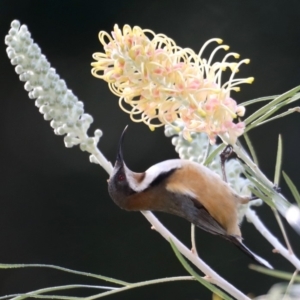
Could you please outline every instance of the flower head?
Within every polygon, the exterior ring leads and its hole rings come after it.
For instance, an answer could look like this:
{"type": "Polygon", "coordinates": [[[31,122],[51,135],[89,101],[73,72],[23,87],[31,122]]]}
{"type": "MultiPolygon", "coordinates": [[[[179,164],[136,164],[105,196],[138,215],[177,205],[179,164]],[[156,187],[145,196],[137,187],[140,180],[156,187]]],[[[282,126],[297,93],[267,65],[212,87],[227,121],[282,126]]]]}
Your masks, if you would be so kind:
{"type": "Polygon", "coordinates": [[[202,54],[208,44],[212,42],[222,43],[221,39],[211,39],[204,44],[198,54],[188,48],[181,48],[170,38],[162,34],[156,34],[150,30],[144,30],[137,26],[132,28],[128,25],[124,26],[122,32],[116,24],[111,36],[102,30],[99,34],[99,38],[104,47],[105,53],[94,53],[93,58],[97,61],[92,63],[92,75],[107,81],[112,92],[118,96],[120,106],[125,112],[129,113],[132,120],[136,122],[144,122],[152,129],[167,124],[171,124],[178,120],[184,123],[184,135],[186,139],[190,139],[190,132],[204,132],[210,137],[210,142],[214,143],[217,135],[227,133],[230,139],[231,143],[235,143],[237,137],[244,132],[244,122],[233,123],[233,119],[244,115],[245,109],[237,104],[229,95],[232,90],[239,91],[238,85],[242,83],[251,83],[254,78],[238,79],[233,78],[242,63],[249,63],[249,59],[244,59],[237,63],[227,61],[229,57],[239,58],[238,53],[227,53],[221,62],[213,62],[213,58],[216,52],[222,49],[229,50],[227,45],[218,45],[207,59],[202,58],[202,54]],[[228,81],[222,84],[222,73],[227,69],[231,69],[231,74],[228,81]]]}

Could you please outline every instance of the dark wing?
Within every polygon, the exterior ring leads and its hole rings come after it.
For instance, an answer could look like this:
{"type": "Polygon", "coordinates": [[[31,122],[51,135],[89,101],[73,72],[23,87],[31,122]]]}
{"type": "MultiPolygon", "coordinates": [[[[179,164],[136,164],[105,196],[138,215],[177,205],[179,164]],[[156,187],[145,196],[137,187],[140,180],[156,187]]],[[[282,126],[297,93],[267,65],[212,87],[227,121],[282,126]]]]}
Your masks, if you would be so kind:
{"type": "Polygon", "coordinates": [[[164,211],[184,218],[198,227],[212,234],[220,236],[231,242],[251,258],[260,264],[268,268],[272,268],[272,266],[265,260],[254,253],[241,242],[240,239],[232,235],[228,235],[225,229],[213,218],[202,204],[194,198],[192,196],[175,193],[171,193],[172,195],[169,199],[167,205],[168,209],[156,209],[159,210],[164,211]]]}
{"type": "Polygon", "coordinates": [[[196,217],[193,223],[198,227],[208,232],[216,235],[227,236],[226,230],[215,220],[201,203],[200,202],[193,198],[189,198],[192,203],[194,207],[194,214],[196,217]]]}
{"type": "Polygon", "coordinates": [[[254,253],[241,242],[236,236],[228,235],[224,229],[209,213],[201,203],[195,199],[189,196],[181,196],[182,202],[182,207],[185,211],[187,213],[187,217],[184,216],[187,220],[194,224],[198,227],[212,234],[221,236],[231,242],[236,246],[242,251],[255,261],[261,265],[268,268],[273,269],[273,267],[264,259],[260,257],[254,253]]]}
{"type": "Polygon", "coordinates": [[[228,236],[225,229],[213,218],[202,204],[191,196],[182,194],[172,193],[171,202],[168,204],[169,208],[167,212],[177,215],[184,218],[198,227],[212,234],[217,235],[223,236],[225,239],[227,235],[228,236]]]}

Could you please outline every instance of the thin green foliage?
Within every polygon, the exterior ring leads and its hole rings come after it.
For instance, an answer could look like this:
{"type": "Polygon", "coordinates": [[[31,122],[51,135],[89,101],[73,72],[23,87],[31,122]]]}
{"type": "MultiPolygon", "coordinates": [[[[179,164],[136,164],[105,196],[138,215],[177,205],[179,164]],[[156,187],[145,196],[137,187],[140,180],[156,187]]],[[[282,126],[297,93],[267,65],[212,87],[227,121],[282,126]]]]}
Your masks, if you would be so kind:
{"type": "Polygon", "coordinates": [[[287,110],[287,111],[277,115],[264,121],[260,122],[259,123],[254,125],[254,126],[251,125],[249,130],[253,127],[257,127],[263,125],[276,119],[278,119],[289,115],[295,112],[300,112],[300,107],[296,107],[292,108],[287,110]]]}
{"type": "Polygon", "coordinates": [[[249,124],[255,120],[269,112],[269,111],[275,109],[273,108],[278,106],[277,105],[287,99],[292,97],[293,96],[300,90],[300,86],[298,86],[277,97],[273,100],[259,109],[251,115],[246,119],[244,120],[245,124],[249,124]]]}
{"type": "Polygon", "coordinates": [[[256,165],[258,165],[259,164],[257,156],[251,141],[247,133],[243,133],[245,134],[243,136],[245,140],[251,155],[253,160],[256,165]]]}
{"type": "Polygon", "coordinates": [[[128,290],[140,287],[157,284],[160,283],[170,282],[186,280],[194,280],[194,277],[190,276],[178,276],[176,277],[170,277],[158,279],[144,281],[142,282],[134,283],[128,286],[121,287],[115,290],[105,292],[87,297],[84,298],[84,300],[92,300],[102,298],[108,296],[128,290]]]}
{"type": "Polygon", "coordinates": [[[290,299],[289,295],[290,295],[292,287],[295,281],[295,279],[298,273],[298,270],[296,270],[293,275],[287,287],[286,286],[286,290],[283,296],[282,300],[286,300],[290,299]]]}
{"type": "MultiPolygon", "coordinates": [[[[286,272],[277,270],[274,270],[268,269],[264,267],[252,264],[251,265],[250,263],[249,268],[260,273],[277,278],[278,278],[289,281],[293,278],[293,273],[286,272]]],[[[300,282],[300,276],[298,275],[299,276],[295,276],[294,281],[296,282],[300,282]]]]}
{"type": "MultiPolygon", "coordinates": [[[[42,294],[57,291],[67,290],[71,289],[84,288],[99,289],[103,289],[103,287],[89,285],[71,284],[72,285],[68,285],[49,287],[40,289],[26,293],[13,295],[12,296],[14,297],[9,299],[12,300],[21,300],[29,298],[34,298],[55,299],[66,299],[70,300],[85,299],[82,297],[67,296],[53,295],[40,295],[42,294]]],[[[2,297],[1,298],[1,299],[5,299],[8,297],[6,296],[2,297]]]]}
{"type": "Polygon", "coordinates": [[[286,105],[285,103],[281,103],[273,107],[268,110],[262,115],[252,122],[251,123],[251,124],[247,126],[247,131],[248,131],[253,128],[259,126],[259,125],[267,122],[269,117],[271,116],[277,111],[281,108],[286,105]]]}
{"type": "Polygon", "coordinates": [[[300,195],[298,190],[293,182],[287,174],[283,171],[282,170],[283,177],[295,199],[298,204],[299,207],[300,205],[300,195]]]}
{"type": "Polygon", "coordinates": [[[275,204],[272,199],[275,192],[275,190],[271,189],[267,186],[262,183],[250,167],[245,164],[243,165],[245,170],[244,174],[249,181],[252,182],[253,186],[252,187],[250,186],[249,188],[254,195],[261,199],[265,202],[272,208],[276,208],[275,204]]]}
{"type": "MultiPolygon", "coordinates": [[[[251,123],[251,124],[247,126],[245,132],[247,132],[251,130],[252,129],[267,123],[276,119],[284,117],[291,114],[291,113],[298,112],[299,112],[299,107],[295,107],[287,110],[287,111],[277,115],[271,118],[268,118],[271,116],[277,111],[281,108],[292,102],[291,99],[291,98],[286,101],[282,103],[277,105],[272,108],[267,112],[256,120],[251,123]]],[[[297,94],[297,101],[300,97],[300,94],[297,94]]]]}
{"type": "Polygon", "coordinates": [[[245,107],[246,106],[260,102],[272,100],[279,96],[280,95],[276,95],[272,96],[267,96],[254,99],[250,100],[240,103],[240,105],[245,107]]]}
{"type": "Polygon", "coordinates": [[[275,205],[270,197],[267,195],[268,191],[269,190],[266,190],[264,186],[263,186],[254,178],[248,174],[246,172],[245,176],[252,182],[254,186],[249,186],[250,191],[257,197],[267,203],[270,207],[275,208],[275,205]]]}
{"type": "Polygon", "coordinates": [[[34,267],[49,268],[58,270],[79,275],[90,277],[102,280],[120,285],[125,286],[130,285],[130,283],[116,279],[96,274],[83,272],[70,269],[54,265],[38,264],[0,264],[0,269],[6,269],[19,268],[34,267]]]}
{"type": "Polygon", "coordinates": [[[227,300],[232,300],[232,298],[227,295],[222,291],[204,279],[191,268],[190,266],[179,251],[171,239],[169,240],[172,248],[176,256],[188,273],[195,277],[195,279],[201,283],[203,285],[210,290],[215,294],[221,297],[222,299],[227,300]]]}
{"type": "MultiPolygon", "coordinates": [[[[86,288],[103,289],[103,287],[83,285],[69,285],[59,286],[44,288],[33,291],[27,293],[11,295],[13,297],[9,300],[22,300],[28,298],[34,298],[53,299],[76,300],[81,299],[88,300],[92,300],[102,298],[114,294],[123,292],[127,290],[145,286],[161,283],[188,280],[196,280],[191,276],[179,276],[175,277],[170,277],[139,282],[130,284],[130,285],[117,288],[113,288],[105,287],[111,290],[104,292],[87,297],[62,296],[58,295],[40,295],[42,294],[56,291],[61,290],[65,290],[77,288],[86,288]]],[[[0,298],[1,299],[7,299],[7,296],[5,296],[0,298]]]]}
{"type": "Polygon", "coordinates": [[[204,163],[205,166],[209,165],[213,160],[217,154],[221,152],[221,151],[227,146],[223,143],[219,145],[216,149],[211,152],[207,158],[204,163]]]}
{"type": "Polygon", "coordinates": [[[282,139],[280,134],[279,133],[278,140],[278,144],[277,153],[275,169],[274,182],[278,187],[279,185],[280,177],[282,162],[282,139]]]}
{"type": "Polygon", "coordinates": [[[267,196],[257,189],[258,188],[252,187],[250,185],[249,189],[251,192],[253,194],[258,198],[262,200],[266,203],[271,207],[275,209],[275,205],[274,204],[271,200],[271,199],[267,197],[267,196]]]}
{"type": "MultiPolygon", "coordinates": [[[[282,138],[280,134],[278,137],[278,144],[276,161],[274,179],[274,184],[277,186],[279,186],[281,170],[282,162],[282,138]]],[[[291,246],[285,229],[283,223],[277,210],[273,208],[273,210],[274,214],[282,233],[285,240],[285,242],[291,254],[293,252],[291,246]]]]}

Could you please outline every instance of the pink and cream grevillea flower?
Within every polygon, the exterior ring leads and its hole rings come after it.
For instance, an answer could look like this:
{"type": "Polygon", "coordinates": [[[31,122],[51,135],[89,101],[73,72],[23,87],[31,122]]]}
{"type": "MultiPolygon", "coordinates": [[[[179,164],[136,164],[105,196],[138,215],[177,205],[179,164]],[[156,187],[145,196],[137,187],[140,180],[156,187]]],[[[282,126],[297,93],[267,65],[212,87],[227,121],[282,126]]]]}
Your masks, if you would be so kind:
{"type": "Polygon", "coordinates": [[[99,32],[99,39],[104,47],[105,53],[96,53],[92,56],[96,61],[92,63],[92,73],[95,77],[100,78],[108,82],[110,90],[119,97],[119,106],[126,112],[130,114],[130,118],[136,122],[143,122],[148,125],[150,129],[168,124],[172,125],[173,121],[182,121],[184,125],[183,133],[186,139],[190,140],[190,132],[206,132],[210,140],[214,144],[217,135],[227,134],[231,144],[235,143],[237,137],[243,134],[245,126],[243,122],[233,122],[233,120],[244,115],[245,108],[239,105],[229,96],[232,90],[239,91],[238,85],[242,83],[252,83],[253,77],[242,79],[234,79],[234,75],[238,72],[240,65],[244,63],[248,64],[251,60],[245,59],[238,62],[228,62],[229,58],[239,59],[239,54],[231,52],[225,55],[221,62],[213,62],[213,58],[217,51],[223,49],[227,51],[230,47],[222,44],[222,40],[217,38],[211,39],[204,44],[198,54],[188,48],[181,48],[170,38],[162,34],[155,34],[153,31],[136,26],[132,28],[126,24],[121,31],[116,24],[111,35],[103,31],[99,32]],[[202,58],[203,51],[212,41],[221,44],[214,49],[208,59],[202,58]],[[222,74],[226,69],[230,69],[230,75],[228,81],[222,84],[222,74]]]}

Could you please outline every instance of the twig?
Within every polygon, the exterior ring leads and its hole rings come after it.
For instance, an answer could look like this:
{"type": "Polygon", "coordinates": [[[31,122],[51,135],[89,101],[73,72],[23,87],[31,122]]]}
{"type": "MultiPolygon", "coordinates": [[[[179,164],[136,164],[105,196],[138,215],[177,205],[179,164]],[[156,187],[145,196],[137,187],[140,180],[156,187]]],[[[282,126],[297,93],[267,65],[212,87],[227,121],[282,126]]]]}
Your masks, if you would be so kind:
{"type": "Polygon", "coordinates": [[[191,243],[192,247],[191,250],[194,255],[198,256],[197,247],[196,248],[195,233],[195,229],[196,229],[194,224],[191,224],[191,243]]]}
{"type": "Polygon", "coordinates": [[[191,251],[166,228],[162,224],[152,213],[148,211],[144,211],[143,214],[146,218],[155,228],[167,241],[172,240],[176,246],[177,249],[190,261],[206,275],[212,278],[212,282],[237,299],[245,299],[250,300],[250,298],[248,297],[220,276],[214,271],[201,259],[197,256],[193,255],[191,251]]]}
{"type": "Polygon", "coordinates": [[[300,261],[293,253],[291,254],[288,249],[285,248],[279,241],[266,227],[262,222],[257,215],[255,211],[250,208],[248,208],[246,212],[246,216],[248,221],[253,223],[253,224],[256,228],[270,243],[274,248],[276,252],[278,252],[295,266],[297,270],[300,270],[300,261]]]}

